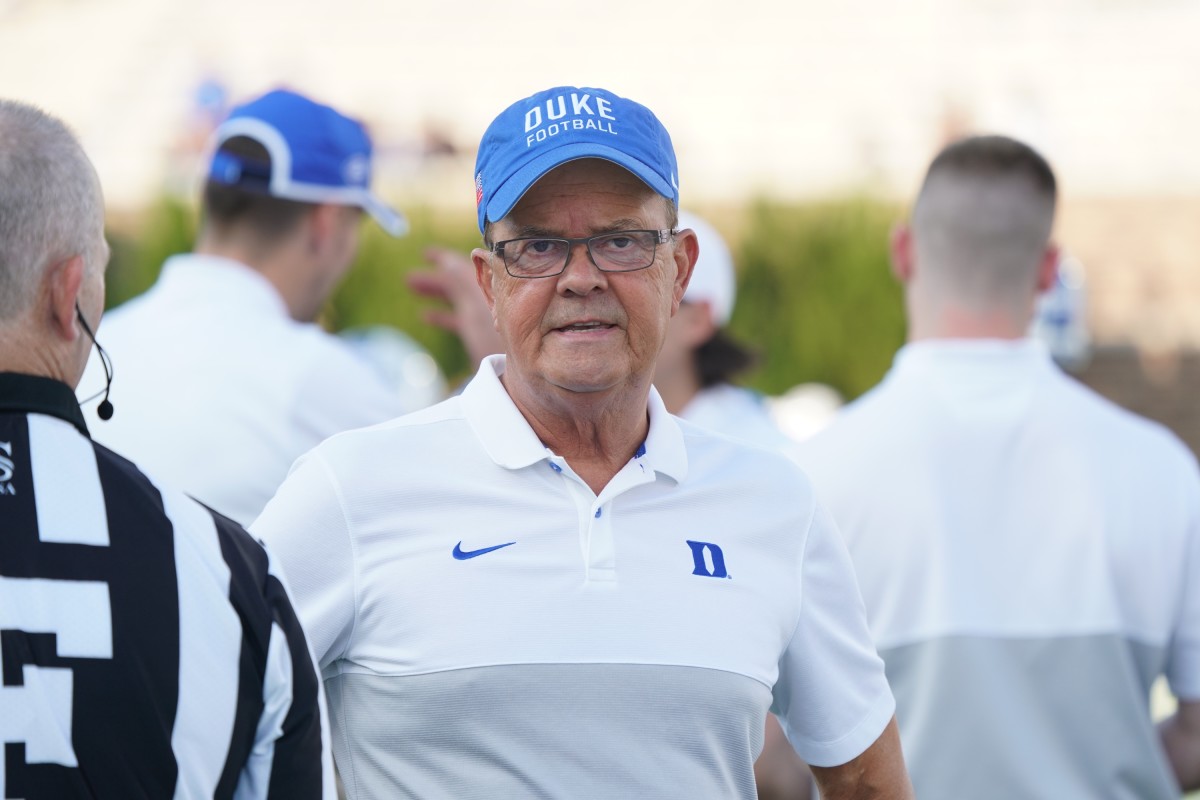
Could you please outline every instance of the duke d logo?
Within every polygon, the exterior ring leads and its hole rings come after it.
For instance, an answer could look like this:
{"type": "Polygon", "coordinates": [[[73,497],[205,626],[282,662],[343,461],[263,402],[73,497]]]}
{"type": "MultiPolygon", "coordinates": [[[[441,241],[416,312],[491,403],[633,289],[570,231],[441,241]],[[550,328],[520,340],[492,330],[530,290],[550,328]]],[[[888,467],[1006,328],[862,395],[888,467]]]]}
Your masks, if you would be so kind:
{"type": "Polygon", "coordinates": [[[718,578],[729,578],[725,565],[723,554],[721,548],[715,544],[689,540],[685,540],[691,549],[694,562],[694,568],[693,575],[718,578]],[[706,557],[706,552],[711,559],[711,564],[706,557]]]}

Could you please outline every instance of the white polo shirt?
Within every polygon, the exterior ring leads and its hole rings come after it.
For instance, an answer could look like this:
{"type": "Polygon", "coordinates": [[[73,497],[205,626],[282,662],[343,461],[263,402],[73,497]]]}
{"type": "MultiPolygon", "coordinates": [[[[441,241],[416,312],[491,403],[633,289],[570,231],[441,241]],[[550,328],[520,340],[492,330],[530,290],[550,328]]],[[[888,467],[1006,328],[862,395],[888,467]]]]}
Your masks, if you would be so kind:
{"type": "MultiPolygon", "coordinates": [[[[93,424],[94,438],[219,511],[246,525],[254,519],[285,477],[292,461],[328,436],[346,429],[373,424],[409,411],[370,366],[341,341],[313,324],[294,322],[274,287],[257,272],[235,261],[189,253],[170,258],[152,289],[105,315],[96,336],[112,357],[114,372],[111,397],[116,412],[110,420],[93,424]]],[[[83,398],[103,387],[103,373],[94,354],[78,393],[83,398]]]]}
{"type": "Polygon", "coordinates": [[[1148,713],[1148,692],[1156,677],[1165,673],[1177,697],[1200,700],[1200,482],[1194,456],[1165,428],[1124,411],[1062,374],[1036,341],[928,341],[903,347],[883,383],[851,405],[823,432],[800,446],[802,462],[846,538],[867,606],[870,624],[892,684],[906,760],[919,798],[1098,800],[1105,798],[1175,798],[1179,796],[1148,713]]]}
{"type": "Polygon", "coordinates": [[[335,754],[350,798],[622,797],[755,798],[752,768],[769,706],[781,715],[799,752],[814,765],[844,764],[874,743],[893,714],[893,700],[869,638],[848,558],[835,529],[816,503],[805,476],[785,456],[708,433],[668,415],[655,391],[649,398],[650,431],[642,448],[598,496],[537,438],[500,383],[505,357],[492,356],[460,396],[394,421],[333,437],[300,460],[253,527],[285,566],[302,622],[323,669],[334,723],[335,754]]]}

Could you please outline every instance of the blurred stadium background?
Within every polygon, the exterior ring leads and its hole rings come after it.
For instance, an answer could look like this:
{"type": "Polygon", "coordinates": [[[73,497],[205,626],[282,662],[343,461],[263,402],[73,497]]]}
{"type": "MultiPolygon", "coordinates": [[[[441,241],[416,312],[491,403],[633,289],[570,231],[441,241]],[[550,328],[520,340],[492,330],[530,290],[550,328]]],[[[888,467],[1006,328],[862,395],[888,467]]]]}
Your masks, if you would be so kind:
{"type": "Polygon", "coordinates": [[[1200,293],[1200,149],[1192,145],[1200,133],[1200,51],[1193,46],[1200,10],[1196,0],[845,0],[750,0],[736,5],[700,0],[683,10],[628,0],[613,0],[603,8],[523,0],[499,10],[483,0],[405,5],[384,0],[0,0],[0,95],[34,101],[75,126],[101,172],[120,249],[113,276],[113,303],[149,283],[163,250],[185,248],[198,162],[214,118],[230,103],[279,84],[290,85],[358,114],[371,124],[380,149],[379,182],[382,191],[422,222],[406,243],[370,242],[359,277],[339,294],[329,323],[387,322],[405,327],[434,349],[451,375],[462,368],[452,347],[414,326],[415,307],[391,273],[414,266],[430,237],[465,246],[473,243],[471,171],[475,141],[491,116],[515,98],[554,83],[600,84],[643,101],[657,111],[677,138],[685,203],[711,217],[741,255],[743,294],[733,326],[763,347],[766,364],[752,382],[772,394],[805,380],[824,380],[851,398],[879,377],[902,333],[878,238],[902,210],[931,155],[949,138],[973,130],[1020,136],[1042,149],[1056,166],[1064,189],[1058,236],[1087,279],[1086,321],[1096,348],[1079,376],[1124,404],[1168,423],[1200,448],[1200,424],[1189,389],[1200,379],[1200,316],[1190,312],[1200,293]],[[162,213],[179,204],[184,214],[164,228],[162,213]]]}
{"type": "Polygon", "coordinates": [[[452,380],[465,374],[465,356],[450,338],[424,326],[402,278],[430,242],[466,248],[476,245],[471,175],[476,141],[489,120],[510,101],[552,84],[601,85],[652,106],[675,136],[685,205],[707,216],[730,240],[740,265],[740,295],[732,329],[760,348],[764,364],[749,382],[771,395],[808,381],[826,382],[850,399],[878,380],[904,336],[900,294],[887,272],[885,239],[933,154],[945,141],[967,132],[999,132],[1023,138],[1041,149],[1057,168],[1063,194],[1057,235],[1087,284],[1083,314],[1092,347],[1073,364],[1078,377],[1134,411],[1162,420],[1200,451],[1200,268],[1200,49],[1198,0],[865,0],[745,0],[736,4],[699,0],[684,6],[612,0],[602,6],[525,0],[498,6],[485,0],[401,3],[374,0],[0,0],[0,96],[31,101],[72,123],[98,167],[107,194],[115,253],[109,281],[110,306],[148,287],[165,255],[190,247],[198,167],[211,126],[229,104],[277,85],[291,86],[360,116],[370,124],[378,146],[377,187],[412,217],[414,233],[398,242],[368,230],[358,265],[325,313],[332,329],[387,323],[408,332],[429,349],[452,380]]]}

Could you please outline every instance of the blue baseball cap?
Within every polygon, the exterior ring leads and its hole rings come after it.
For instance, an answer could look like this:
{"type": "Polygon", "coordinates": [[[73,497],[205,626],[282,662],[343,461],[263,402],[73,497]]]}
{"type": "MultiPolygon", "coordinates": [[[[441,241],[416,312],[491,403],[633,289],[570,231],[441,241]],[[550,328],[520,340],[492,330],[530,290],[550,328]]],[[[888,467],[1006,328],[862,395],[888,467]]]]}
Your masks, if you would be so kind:
{"type": "Polygon", "coordinates": [[[487,221],[498,221],[506,216],[533,184],[548,172],[566,162],[583,158],[602,158],[626,168],[662,196],[679,203],[676,159],[668,131],[648,108],[602,89],[564,86],[548,89],[512,104],[491,123],[481,141],[476,161],[475,188],[479,229],[483,232],[487,221]]]}
{"type": "Polygon", "coordinates": [[[372,148],[365,128],[358,122],[325,105],[288,90],[274,90],[256,99],[235,107],[214,133],[213,155],[208,174],[209,181],[261,191],[274,197],[310,203],[329,203],[362,207],[392,236],[401,236],[409,230],[405,218],[369,191],[372,148]],[[263,145],[272,159],[269,170],[219,148],[223,142],[235,136],[249,137],[263,145]]]}

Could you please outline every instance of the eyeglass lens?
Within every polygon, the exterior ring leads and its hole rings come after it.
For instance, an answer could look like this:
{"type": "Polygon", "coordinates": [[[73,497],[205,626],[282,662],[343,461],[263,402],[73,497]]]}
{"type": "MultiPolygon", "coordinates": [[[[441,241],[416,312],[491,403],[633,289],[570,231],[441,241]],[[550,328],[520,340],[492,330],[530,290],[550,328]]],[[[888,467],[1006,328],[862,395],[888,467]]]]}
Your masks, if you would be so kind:
{"type": "MultiPolygon", "coordinates": [[[[586,240],[592,260],[601,270],[616,271],[629,271],[645,268],[653,262],[658,237],[654,231],[623,231],[594,236],[586,240]]],[[[569,240],[546,238],[525,238],[504,242],[503,255],[506,266],[509,270],[522,275],[534,276],[559,273],[565,268],[572,244],[569,240]]]]}

